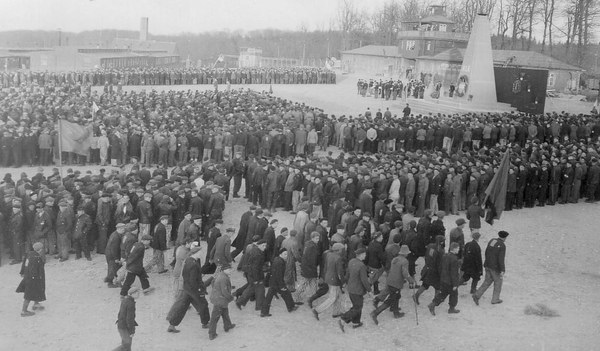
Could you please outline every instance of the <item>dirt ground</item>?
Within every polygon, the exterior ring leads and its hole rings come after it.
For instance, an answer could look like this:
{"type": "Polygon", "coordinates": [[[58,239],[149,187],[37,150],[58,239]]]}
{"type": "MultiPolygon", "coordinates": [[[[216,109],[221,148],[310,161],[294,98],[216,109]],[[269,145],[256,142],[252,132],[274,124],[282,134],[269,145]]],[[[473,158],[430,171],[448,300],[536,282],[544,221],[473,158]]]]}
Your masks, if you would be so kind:
{"type": "MultiPolygon", "coordinates": [[[[416,321],[415,307],[410,297],[412,293],[406,286],[403,290],[400,305],[406,316],[395,321],[389,312],[381,313],[379,326],[374,325],[367,314],[373,309],[370,296],[366,297],[363,312],[364,327],[354,330],[348,327],[344,335],[326,311],[318,323],[305,305],[290,315],[281,300],[274,300],[271,318],[261,318],[250,302],[242,312],[230,304],[230,315],[237,328],[226,334],[219,324],[217,340],[210,341],[194,310],[190,310],[180,326],[181,334],[166,333],[168,323],[165,318],[172,302],[170,276],[150,273],[150,284],[158,289],[153,294],[141,297],[137,303],[137,321],[139,325],[133,343],[133,350],[342,350],[600,350],[600,254],[597,243],[600,225],[600,204],[579,203],[575,205],[561,205],[507,212],[492,227],[484,223],[480,242],[482,249],[498,230],[508,230],[506,265],[507,269],[502,293],[503,305],[490,305],[491,289],[483,296],[480,307],[475,306],[468,293],[469,286],[460,286],[458,307],[462,313],[455,315],[447,315],[447,301],[438,307],[436,318],[430,315],[426,305],[433,297],[432,291],[425,292],[417,309],[419,325],[416,321]],[[525,306],[542,302],[559,313],[559,317],[545,318],[524,314],[525,306]]],[[[52,258],[46,265],[46,309],[27,319],[19,316],[23,296],[14,292],[20,280],[19,267],[6,265],[6,257],[0,270],[0,350],[110,350],[120,344],[115,322],[120,302],[117,289],[108,289],[102,281],[106,273],[105,256],[93,255],[93,262],[71,259],[62,263],[52,258]]],[[[386,103],[357,97],[354,88],[354,78],[345,78],[337,86],[273,86],[274,94],[322,108],[328,113],[349,115],[386,107],[386,103]]],[[[225,227],[237,227],[241,216],[250,204],[244,199],[229,200],[224,216],[225,227]]],[[[279,211],[273,217],[280,219],[280,227],[292,227],[293,215],[279,211]]],[[[16,179],[22,170],[33,175],[34,168],[0,169],[0,175],[10,171],[16,179]]],[[[444,218],[447,231],[453,228],[457,215],[444,218]]],[[[233,272],[233,285],[240,286],[244,283],[239,272],[233,272]]],[[[394,114],[397,103],[387,102],[394,114]]],[[[348,296],[344,295],[345,305],[350,306],[348,296]]],[[[252,86],[261,89],[268,90],[268,86],[252,86]]],[[[423,265],[419,259],[418,272],[423,265]]]]}

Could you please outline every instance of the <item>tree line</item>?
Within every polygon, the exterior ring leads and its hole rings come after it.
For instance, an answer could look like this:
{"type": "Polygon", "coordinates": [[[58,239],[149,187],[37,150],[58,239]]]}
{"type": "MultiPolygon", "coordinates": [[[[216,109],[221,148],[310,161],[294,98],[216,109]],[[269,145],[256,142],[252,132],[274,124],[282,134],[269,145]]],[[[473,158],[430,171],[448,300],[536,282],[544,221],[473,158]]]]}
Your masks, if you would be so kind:
{"type": "MultiPolygon", "coordinates": [[[[429,7],[434,4],[446,6],[447,16],[454,21],[458,32],[470,32],[473,21],[479,12],[489,14],[493,30],[492,44],[495,49],[534,50],[582,67],[589,71],[597,72],[600,37],[594,36],[600,13],[600,0],[397,0],[389,0],[380,8],[370,12],[361,9],[359,0],[338,0],[338,7],[327,28],[310,31],[303,26],[294,32],[271,29],[249,31],[220,31],[200,33],[183,33],[176,35],[151,35],[151,39],[176,42],[181,57],[195,62],[200,59],[204,62],[211,62],[221,54],[237,55],[242,47],[262,48],[263,56],[314,60],[320,60],[334,56],[339,58],[342,51],[354,49],[366,45],[398,45],[398,34],[402,29],[402,22],[416,21],[429,15],[429,7]]],[[[77,33],[62,33],[47,31],[12,31],[0,32],[0,45],[7,47],[49,47],[59,45],[71,45],[101,47],[110,47],[113,38],[137,38],[138,33],[134,31],[108,30],[96,30],[77,33]]]]}

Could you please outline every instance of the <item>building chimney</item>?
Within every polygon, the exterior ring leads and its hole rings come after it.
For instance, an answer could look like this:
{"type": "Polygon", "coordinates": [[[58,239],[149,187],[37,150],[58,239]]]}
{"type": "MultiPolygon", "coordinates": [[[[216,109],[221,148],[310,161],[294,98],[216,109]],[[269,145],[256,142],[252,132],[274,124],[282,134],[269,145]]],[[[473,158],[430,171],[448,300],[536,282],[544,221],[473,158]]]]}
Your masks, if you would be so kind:
{"type": "Polygon", "coordinates": [[[142,17],[141,19],[140,28],[139,39],[140,41],[144,41],[148,40],[148,17],[142,17]]]}

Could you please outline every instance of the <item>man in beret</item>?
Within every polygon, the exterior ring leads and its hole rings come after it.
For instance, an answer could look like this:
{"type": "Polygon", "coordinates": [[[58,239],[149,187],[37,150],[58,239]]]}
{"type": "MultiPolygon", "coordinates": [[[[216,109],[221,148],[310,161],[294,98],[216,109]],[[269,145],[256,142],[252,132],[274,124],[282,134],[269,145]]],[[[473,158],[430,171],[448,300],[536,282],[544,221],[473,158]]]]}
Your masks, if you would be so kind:
{"type": "Polygon", "coordinates": [[[234,298],[231,292],[231,283],[230,278],[232,271],[231,265],[227,264],[223,264],[220,272],[217,273],[213,281],[210,296],[210,300],[213,305],[213,309],[210,317],[209,328],[209,339],[213,340],[217,337],[216,326],[221,316],[223,317],[224,329],[226,333],[237,325],[232,323],[229,316],[228,305],[234,298]]]}
{"type": "Polygon", "coordinates": [[[491,304],[499,304],[503,302],[500,298],[500,296],[505,269],[505,256],[506,250],[505,241],[509,233],[505,231],[498,231],[498,238],[494,238],[489,241],[485,253],[485,261],[484,265],[485,271],[485,277],[484,282],[481,286],[472,296],[475,303],[479,306],[479,300],[492,283],[494,284],[492,300],[491,304]]]}

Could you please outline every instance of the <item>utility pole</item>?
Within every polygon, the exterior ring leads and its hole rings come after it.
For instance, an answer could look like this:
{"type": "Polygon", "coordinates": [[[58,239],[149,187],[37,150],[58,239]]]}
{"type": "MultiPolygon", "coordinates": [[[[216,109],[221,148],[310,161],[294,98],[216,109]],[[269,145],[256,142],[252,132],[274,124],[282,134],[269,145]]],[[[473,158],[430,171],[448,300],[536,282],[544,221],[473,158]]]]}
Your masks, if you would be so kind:
{"type": "Polygon", "coordinates": [[[58,45],[60,48],[62,39],[61,37],[62,33],[61,32],[61,28],[58,28],[58,45]]]}

